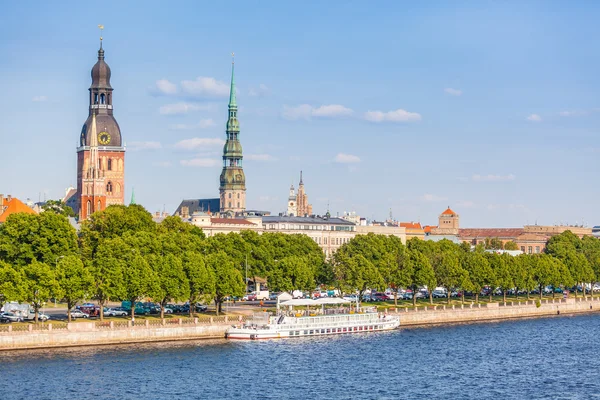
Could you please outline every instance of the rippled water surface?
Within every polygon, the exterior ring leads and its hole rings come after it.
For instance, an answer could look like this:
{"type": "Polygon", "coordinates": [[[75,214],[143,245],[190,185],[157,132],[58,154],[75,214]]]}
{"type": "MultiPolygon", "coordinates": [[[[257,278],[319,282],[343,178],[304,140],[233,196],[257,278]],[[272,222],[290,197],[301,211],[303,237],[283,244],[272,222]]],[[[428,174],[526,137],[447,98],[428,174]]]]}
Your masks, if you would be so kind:
{"type": "Polygon", "coordinates": [[[560,399],[600,398],[600,315],[439,327],[423,329],[404,329],[390,332],[329,337],[249,342],[205,341],[107,347],[45,350],[0,353],[0,399],[322,399],[472,398],[513,399],[555,398],[560,399]]]}

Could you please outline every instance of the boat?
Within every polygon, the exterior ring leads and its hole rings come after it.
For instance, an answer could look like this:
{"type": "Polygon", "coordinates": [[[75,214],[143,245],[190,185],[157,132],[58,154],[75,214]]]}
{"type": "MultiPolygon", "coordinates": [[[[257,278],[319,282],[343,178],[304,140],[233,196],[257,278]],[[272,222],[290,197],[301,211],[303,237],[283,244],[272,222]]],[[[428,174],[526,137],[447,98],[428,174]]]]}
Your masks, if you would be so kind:
{"type": "Polygon", "coordinates": [[[282,302],[278,301],[276,314],[265,312],[254,313],[253,317],[244,323],[233,325],[226,331],[226,338],[233,340],[255,340],[315,336],[323,336],[391,330],[400,327],[399,317],[377,312],[376,307],[348,307],[349,300],[338,298],[321,298],[316,300],[310,299],[294,299],[282,302]],[[294,308],[306,306],[306,309],[294,308]]]}

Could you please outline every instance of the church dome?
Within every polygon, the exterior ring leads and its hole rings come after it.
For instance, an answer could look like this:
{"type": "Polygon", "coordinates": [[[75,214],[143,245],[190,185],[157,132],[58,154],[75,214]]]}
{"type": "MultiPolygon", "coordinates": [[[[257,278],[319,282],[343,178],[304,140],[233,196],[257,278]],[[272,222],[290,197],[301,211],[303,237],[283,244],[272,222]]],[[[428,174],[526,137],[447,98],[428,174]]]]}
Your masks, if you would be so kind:
{"type": "Polygon", "coordinates": [[[112,89],[110,84],[111,72],[110,68],[104,60],[104,51],[101,47],[98,53],[98,61],[93,67],[91,71],[92,83],[91,88],[105,88],[112,89]]]}
{"type": "Polygon", "coordinates": [[[235,140],[227,140],[224,146],[224,147],[223,151],[224,155],[232,157],[242,157],[242,146],[240,142],[235,140]]]}
{"type": "MultiPolygon", "coordinates": [[[[103,135],[105,142],[99,142],[98,146],[122,147],[122,141],[120,128],[117,122],[112,115],[106,114],[98,114],[96,117],[97,134],[107,133],[108,135],[103,135]]],[[[82,129],[80,141],[80,146],[90,146],[90,141],[91,137],[89,131],[91,126],[92,116],[91,114],[86,121],[82,129]]]]}

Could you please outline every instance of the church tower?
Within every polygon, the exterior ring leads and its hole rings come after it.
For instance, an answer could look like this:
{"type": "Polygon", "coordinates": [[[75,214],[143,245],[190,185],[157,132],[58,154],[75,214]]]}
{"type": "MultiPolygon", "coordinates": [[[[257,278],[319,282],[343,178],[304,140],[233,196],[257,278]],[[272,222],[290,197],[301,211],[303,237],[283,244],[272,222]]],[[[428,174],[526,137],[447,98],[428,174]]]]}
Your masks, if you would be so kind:
{"type": "Polygon", "coordinates": [[[234,62],[232,62],[232,71],[229,103],[228,108],[228,118],[226,126],[226,140],[223,151],[223,168],[220,177],[220,212],[232,217],[237,213],[245,211],[246,207],[246,195],[245,176],[242,164],[242,148],[239,138],[240,129],[237,117],[237,108],[234,75],[234,62]]]}
{"type": "Polygon", "coordinates": [[[304,190],[304,185],[302,177],[302,171],[300,171],[300,178],[297,196],[297,216],[303,216],[312,215],[312,205],[308,201],[308,197],[304,190]]]}
{"type": "Polygon", "coordinates": [[[295,191],[293,183],[290,188],[288,200],[287,216],[296,216],[297,214],[297,202],[296,204],[297,197],[295,191]]]}
{"type": "Polygon", "coordinates": [[[105,209],[110,204],[124,204],[124,176],[125,148],[122,143],[120,128],[113,115],[113,89],[110,83],[111,71],[104,59],[104,53],[101,36],[98,54],[98,59],[91,71],[92,84],[89,89],[89,114],[80,134],[79,146],[77,150],[77,196],[78,200],[75,212],[79,215],[80,220],[86,220],[91,213],[105,209]],[[98,186],[102,179],[103,183],[102,191],[98,186]]]}

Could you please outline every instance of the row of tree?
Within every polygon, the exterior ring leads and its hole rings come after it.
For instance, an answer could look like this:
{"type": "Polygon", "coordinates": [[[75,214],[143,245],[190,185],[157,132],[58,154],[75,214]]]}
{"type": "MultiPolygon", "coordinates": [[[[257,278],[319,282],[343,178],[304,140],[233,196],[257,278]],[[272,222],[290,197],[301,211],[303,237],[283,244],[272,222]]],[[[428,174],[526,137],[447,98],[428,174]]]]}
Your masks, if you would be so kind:
{"type": "Polygon", "coordinates": [[[360,298],[367,289],[411,288],[415,294],[419,288],[428,287],[431,302],[434,287],[444,287],[449,291],[474,292],[477,301],[483,287],[500,288],[505,295],[511,289],[531,291],[548,285],[565,286],[582,285],[600,280],[600,241],[590,237],[580,239],[569,231],[551,238],[544,254],[514,256],[486,252],[484,247],[499,247],[498,243],[491,241],[472,250],[469,244],[458,245],[446,240],[436,242],[410,239],[405,246],[398,237],[370,234],[357,236],[340,248],[330,260],[326,260],[319,246],[307,236],[247,231],[206,237],[201,230],[172,216],[156,224],[150,214],[139,205],[111,206],[83,222],[79,233],[70,225],[59,203],[38,215],[14,214],[0,228],[0,303],[11,301],[29,302],[37,312],[49,298],[65,300],[70,310],[79,301],[93,299],[103,307],[110,301],[127,300],[133,305],[143,299],[151,299],[160,304],[163,313],[166,304],[173,301],[189,301],[191,314],[197,301],[214,301],[219,313],[225,298],[245,294],[247,280],[264,277],[272,291],[312,290],[319,285],[339,288],[342,293],[358,293],[360,298]]]}

